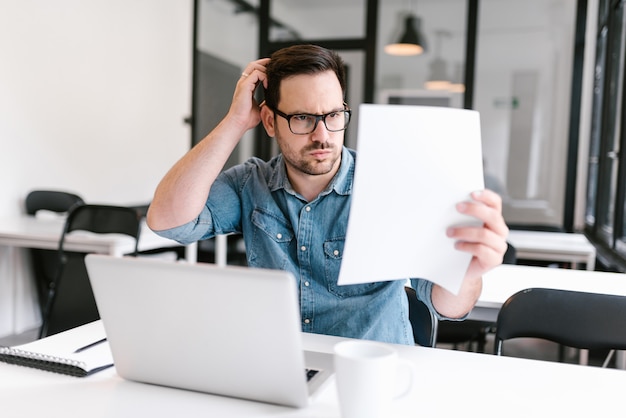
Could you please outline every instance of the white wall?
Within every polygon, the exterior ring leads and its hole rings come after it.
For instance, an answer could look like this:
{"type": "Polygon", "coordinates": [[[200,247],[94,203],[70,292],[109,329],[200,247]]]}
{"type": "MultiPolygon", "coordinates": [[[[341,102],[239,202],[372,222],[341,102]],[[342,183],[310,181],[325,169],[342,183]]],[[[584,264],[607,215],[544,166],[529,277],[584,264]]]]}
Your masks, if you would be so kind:
{"type": "Polygon", "coordinates": [[[14,215],[22,210],[22,202],[29,189],[50,188],[74,191],[90,202],[124,204],[148,202],[158,182],[168,168],[190,147],[190,130],[182,120],[191,113],[192,0],[54,0],[3,0],[0,6],[0,50],[2,54],[0,70],[0,187],[3,197],[0,203],[0,216],[14,215]]]}

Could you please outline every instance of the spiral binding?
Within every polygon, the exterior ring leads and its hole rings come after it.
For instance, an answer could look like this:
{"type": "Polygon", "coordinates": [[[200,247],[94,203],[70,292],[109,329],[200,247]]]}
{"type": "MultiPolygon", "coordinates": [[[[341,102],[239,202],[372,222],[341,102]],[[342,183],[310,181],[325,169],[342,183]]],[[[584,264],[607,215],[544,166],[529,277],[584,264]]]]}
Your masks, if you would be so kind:
{"type": "Polygon", "coordinates": [[[81,361],[22,350],[9,347],[0,347],[0,360],[7,363],[25,366],[58,373],[66,374],[79,377],[83,377],[96,371],[97,370],[87,371],[87,364],[81,361]]]}

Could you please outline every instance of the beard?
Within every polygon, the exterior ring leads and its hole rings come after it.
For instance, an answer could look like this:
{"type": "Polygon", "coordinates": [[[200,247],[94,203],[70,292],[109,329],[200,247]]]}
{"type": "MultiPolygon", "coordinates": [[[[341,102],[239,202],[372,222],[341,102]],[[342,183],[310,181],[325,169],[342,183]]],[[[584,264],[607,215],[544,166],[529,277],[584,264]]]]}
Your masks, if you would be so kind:
{"type": "Polygon", "coordinates": [[[341,154],[336,152],[336,146],[333,144],[316,142],[302,149],[297,153],[289,152],[289,150],[282,151],[286,163],[296,170],[308,175],[314,176],[327,174],[334,170],[337,162],[340,158],[341,154]],[[322,159],[315,158],[309,154],[317,150],[325,150],[330,151],[330,154],[322,159]]]}
{"type": "MultiPolygon", "coordinates": [[[[292,169],[303,174],[314,176],[326,175],[336,169],[337,163],[341,156],[343,141],[331,140],[330,139],[324,142],[316,141],[309,141],[304,147],[300,148],[291,146],[298,143],[290,137],[284,137],[276,125],[275,137],[286,165],[292,169]],[[329,153],[318,158],[311,153],[319,150],[328,151],[329,153]]],[[[343,135],[343,132],[338,133],[343,135]]]]}

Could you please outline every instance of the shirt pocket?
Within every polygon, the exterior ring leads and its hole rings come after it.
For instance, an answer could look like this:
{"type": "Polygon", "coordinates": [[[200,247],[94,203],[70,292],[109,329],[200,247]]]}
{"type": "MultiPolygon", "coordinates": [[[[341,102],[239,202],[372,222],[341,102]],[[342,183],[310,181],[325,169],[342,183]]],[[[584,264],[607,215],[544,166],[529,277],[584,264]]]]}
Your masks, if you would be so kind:
{"type": "Polygon", "coordinates": [[[323,245],[324,247],[325,276],[329,292],[341,298],[363,295],[370,293],[385,284],[381,283],[371,283],[348,285],[338,285],[337,282],[341,265],[344,246],[345,242],[345,238],[327,240],[323,245]]]}
{"type": "Polygon", "coordinates": [[[294,239],[295,235],[290,225],[282,215],[270,213],[261,209],[256,209],[252,212],[251,221],[254,228],[253,237],[250,244],[250,248],[247,248],[249,262],[252,266],[270,268],[284,269],[288,263],[290,246],[294,239]]]}

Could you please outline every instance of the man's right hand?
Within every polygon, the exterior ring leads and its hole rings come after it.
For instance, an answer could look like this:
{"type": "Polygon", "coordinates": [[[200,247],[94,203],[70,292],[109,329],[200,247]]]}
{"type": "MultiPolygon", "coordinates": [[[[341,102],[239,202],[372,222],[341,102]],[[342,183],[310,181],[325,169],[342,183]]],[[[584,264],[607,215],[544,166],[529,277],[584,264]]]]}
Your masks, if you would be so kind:
{"type": "Polygon", "coordinates": [[[227,117],[238,121],[242,124],[245,131],[256,127],[260,121],[260,107],[253,95],[260,83],[266,88],[267,86],[267,79],[265,70],[267,63],[271,60],[268,58],[264,58],[252,62],[247,65],[237,83],[230,109],[227,117]]]}

